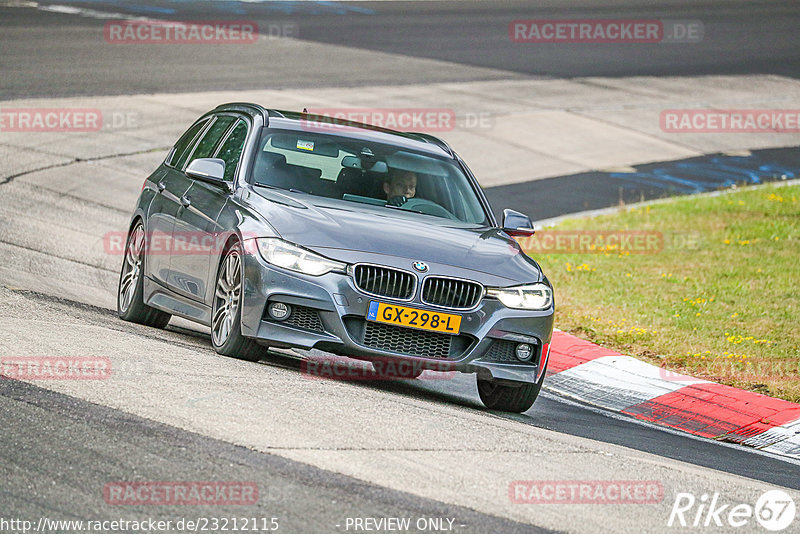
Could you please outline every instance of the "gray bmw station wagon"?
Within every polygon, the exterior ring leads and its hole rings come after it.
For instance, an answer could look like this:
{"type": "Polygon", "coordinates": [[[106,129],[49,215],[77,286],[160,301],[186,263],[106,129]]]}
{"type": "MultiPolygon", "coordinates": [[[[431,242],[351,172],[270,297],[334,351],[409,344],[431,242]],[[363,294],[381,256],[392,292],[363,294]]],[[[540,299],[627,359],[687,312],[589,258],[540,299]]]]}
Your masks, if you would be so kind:
{"type": "Polygon", "coordinates": [[[552,287],[536,262],[522,252],[514,237],[533,233],[530,218],[507,209],[499,226],[473,174],[446,143],[430,135],[399,132],[302,113],[271,110],[252,104],[225,104],[202,116],[178,140],[161,166],[146,179],[130,224],[118,292],[118,314],[124,320],[164,328],[173,314],[211,327],[213,349],[222,354],[256,362],[267,347],[313,349],[373,362],[378,373],[387,368],[375,362],[406,362],[404,378],[415,378],[427,370],[449,369],[476,374],[479,396],[490,409],[522,412],[532,407],[544,379],[553,327],[554,303],[552,287]]]}

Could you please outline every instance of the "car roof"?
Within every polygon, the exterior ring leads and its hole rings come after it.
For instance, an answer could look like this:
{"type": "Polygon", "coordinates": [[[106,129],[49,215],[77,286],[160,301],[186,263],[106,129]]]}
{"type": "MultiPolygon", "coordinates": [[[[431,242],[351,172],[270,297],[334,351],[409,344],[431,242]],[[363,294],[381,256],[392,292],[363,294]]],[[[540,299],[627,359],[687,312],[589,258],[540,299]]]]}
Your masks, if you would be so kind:
{"type": "Polygon", "coordinates": [[[322,120],[323,116],[304,112],[297,112],[265,108],[257,104],[236,102],[219,105],[212,113],[231,111],[248,114],[252,117],[259,116],[262,120],[265,126],[281,127],[287,129],[313,129],[318,131],[337,135],[336,127],[347,127],[346,137],[398,145],[455,159],[455,154],[446,142],[429,134],[413,132],[402,132],[353,121],[336,119],[322,120]]]}

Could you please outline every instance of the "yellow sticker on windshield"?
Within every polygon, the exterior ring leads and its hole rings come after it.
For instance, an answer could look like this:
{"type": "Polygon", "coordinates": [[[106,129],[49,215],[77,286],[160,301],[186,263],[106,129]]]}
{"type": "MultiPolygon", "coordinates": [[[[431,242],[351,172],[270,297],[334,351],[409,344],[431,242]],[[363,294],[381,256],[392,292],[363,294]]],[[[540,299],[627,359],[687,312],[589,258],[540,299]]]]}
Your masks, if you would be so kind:
{"type": "Polygon", "coordinates": [[[314,142],[298,140],[296,146],[299,149],[311,151],[315,150],[314,149],[314,142]]]}

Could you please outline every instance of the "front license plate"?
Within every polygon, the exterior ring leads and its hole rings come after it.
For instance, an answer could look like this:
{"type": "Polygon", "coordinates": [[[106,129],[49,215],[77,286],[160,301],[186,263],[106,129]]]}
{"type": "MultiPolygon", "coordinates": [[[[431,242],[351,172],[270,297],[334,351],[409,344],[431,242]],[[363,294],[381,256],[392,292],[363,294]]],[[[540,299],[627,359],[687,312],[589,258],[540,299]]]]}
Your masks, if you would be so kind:
{"type": "Polygon", "coordinates": [[[367,316],[367,320],[418,329],[453,334],[458,334],[460,330],[461,316],[457,315],[431,311],[371,301],[367,316]]]}

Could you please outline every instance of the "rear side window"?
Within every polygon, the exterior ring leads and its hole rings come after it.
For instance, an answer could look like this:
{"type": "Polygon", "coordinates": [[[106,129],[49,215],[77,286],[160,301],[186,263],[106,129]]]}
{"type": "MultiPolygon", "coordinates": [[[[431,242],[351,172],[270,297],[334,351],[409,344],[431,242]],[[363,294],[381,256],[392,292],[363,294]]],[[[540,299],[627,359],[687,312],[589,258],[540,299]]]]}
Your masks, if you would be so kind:
{"type": "Polygon", "coordinates": [[[224,178],[227,181],[232,181],[240,158],[244,147],[248,131],[247,123],[240,119],[227,138],[220,147],[217,153],[217,157],[226,162],[224,178]]]}
{"type": "Polygon", "coordinates": [[[195,148],[194,152],[191,156],[191,160],[210,157],[214,153],[214,149],[217,145],[222,137],[234,121],[236,117],[228,116],[219,116],[216,120],[206,131],[202,138],[195,148]]]}
{"type": "Polygon", "coordinates": [[[208,119],[196,123],[184,133],[174,146],[174,148],[167,164],[180,169],[183,165],[200,131],[208,123],[208,119]]]}

